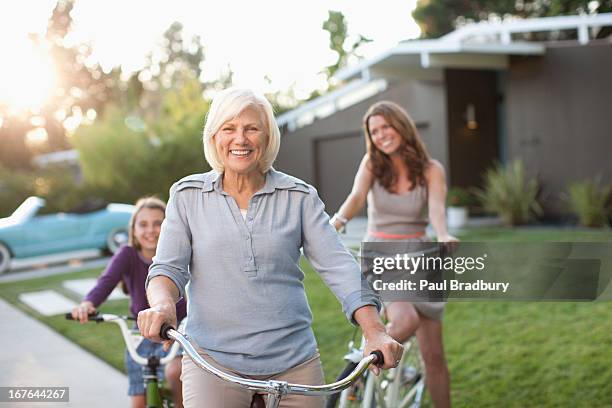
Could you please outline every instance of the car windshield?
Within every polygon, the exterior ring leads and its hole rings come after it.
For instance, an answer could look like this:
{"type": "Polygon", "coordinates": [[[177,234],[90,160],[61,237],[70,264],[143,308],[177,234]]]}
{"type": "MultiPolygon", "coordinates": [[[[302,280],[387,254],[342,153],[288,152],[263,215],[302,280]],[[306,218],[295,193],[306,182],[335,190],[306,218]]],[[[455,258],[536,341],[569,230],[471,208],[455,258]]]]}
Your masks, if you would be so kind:
{"type": "Polygon", "coordinates": [[[14,211],[10,218],[16,221],[22,221],[30,217],[36,213],[38,209],[44,206],[44,200],[40,198],[36,197],[29,197],[14,211]]]}

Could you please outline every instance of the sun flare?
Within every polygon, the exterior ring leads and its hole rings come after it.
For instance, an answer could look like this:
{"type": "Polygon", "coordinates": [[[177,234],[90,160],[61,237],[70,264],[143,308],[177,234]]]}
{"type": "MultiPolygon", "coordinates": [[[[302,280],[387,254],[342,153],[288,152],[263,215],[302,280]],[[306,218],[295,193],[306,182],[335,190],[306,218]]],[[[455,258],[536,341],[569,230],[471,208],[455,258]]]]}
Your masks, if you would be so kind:
{"type": "Polygon", "coordinates": [[[56,86],[57,78],[54,65],[47,51],[43,48],[37,46],[26,40],[16,45],[10,60],[0,64],[0,104],[5,106],[12,111],[37,110],[44,106],[52,96],[56,86]]]}

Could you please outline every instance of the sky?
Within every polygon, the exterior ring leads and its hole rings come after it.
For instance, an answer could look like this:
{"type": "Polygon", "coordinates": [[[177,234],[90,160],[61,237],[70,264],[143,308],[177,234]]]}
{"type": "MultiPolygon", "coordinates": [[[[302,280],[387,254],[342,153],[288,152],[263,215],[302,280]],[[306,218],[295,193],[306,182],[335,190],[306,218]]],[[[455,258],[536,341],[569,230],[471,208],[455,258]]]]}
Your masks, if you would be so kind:
{"type": "MultiPolygon", "coordinates": [[[[417,0],[379,0],[375,2],[340,0],[278,1],[265,0],[253,1],[238,1],[226,0],[213,2],[178,0],[171,1],[139,0],[77,0],[73,13],[74,25],[72,41],[91,43],[94,59],[107,69],[120,65],[127,71],[139,69],[144,63],[145,57],[158,44],[163,33],[174,21],[182,22],[186,36],[200,35],[205,49],[204,80],[212,80],[229,67],[234,73],[234,84],[249,87],[261,92],[284,90],[293,85],[299,97],[323,85],[322,68],[335,62],[335,54],[329,50],[329,36],[321,27],[330,9],[342,11],[348,20],[349,35],[361,34],[375,41],[362,50],[363,56],[372,56],[404,40],[418,37],[420,32],[411,15],[417,0]]],[[[20,0],[0,3],[0,49],[3,55],[12,57],[0,66],[0,97],[24,105],[41,102],[53,86],[53,72],[49,72],[47,56],[33,53],[26,36],[31,32],[43,34],[56,0],[20,0]]]]}

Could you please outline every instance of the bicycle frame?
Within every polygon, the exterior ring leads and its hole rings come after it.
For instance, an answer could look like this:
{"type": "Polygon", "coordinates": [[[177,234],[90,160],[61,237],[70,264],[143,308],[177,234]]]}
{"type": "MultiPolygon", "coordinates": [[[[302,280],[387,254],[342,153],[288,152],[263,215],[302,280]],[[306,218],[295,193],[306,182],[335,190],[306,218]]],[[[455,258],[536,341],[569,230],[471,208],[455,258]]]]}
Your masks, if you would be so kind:
{"type": "Polygon", "coordinates": [[[282,397],[288,394],[311,396],[324,396],[339,392],[347,388],[358,378],[364,373],[371,364],[382,364],[382,353],[376,352],[366,357],[362,358],[357,366],[349,376],[342,380],[330,384],[320,385],[310,385],[294,384],[283,381],[271,380],[266,381],[241,378],[224,372],[211,365],[201,357],[186,337],[174,329],[168,326],[163,326],[161,334],[161,338],[174,340],[182,346],[185,352],[194,362],[197,366],[223,380],[232,383],[249,390],[267,394],[268,395],[266,408],[278,408],[282,397]]]}

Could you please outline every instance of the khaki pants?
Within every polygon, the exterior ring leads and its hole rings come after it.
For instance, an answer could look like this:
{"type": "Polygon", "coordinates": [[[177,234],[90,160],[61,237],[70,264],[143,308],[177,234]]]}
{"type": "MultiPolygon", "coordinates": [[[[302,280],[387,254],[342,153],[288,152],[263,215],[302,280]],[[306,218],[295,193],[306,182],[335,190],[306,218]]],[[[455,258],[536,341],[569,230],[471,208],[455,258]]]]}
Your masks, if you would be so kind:
{"type": "MultiPolygon", "coordinates": [[[[182,361],[183,402],[185,408],[249,408],[253,396],[253,392],[222,380],[213,375],[208,373],[196,366],[190,358],[185,355],[182,361]]],[[[313,385],[320,385],[324,383],[324,379],[320,359],[318,354],[314,357],[299,365],[279,374],[267,376],[247,376],[221,366],[199,348],[200,355],[210,364],[223,371],[240,377],[261,380],[280,380],[298,384],[313,385]]],[[[288,395],[281,398],[280,408],[320,408],[324,406],[325,397],[288,395]]],[[[267,396],[263,395],[266,401],[267,396]]]]}

